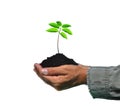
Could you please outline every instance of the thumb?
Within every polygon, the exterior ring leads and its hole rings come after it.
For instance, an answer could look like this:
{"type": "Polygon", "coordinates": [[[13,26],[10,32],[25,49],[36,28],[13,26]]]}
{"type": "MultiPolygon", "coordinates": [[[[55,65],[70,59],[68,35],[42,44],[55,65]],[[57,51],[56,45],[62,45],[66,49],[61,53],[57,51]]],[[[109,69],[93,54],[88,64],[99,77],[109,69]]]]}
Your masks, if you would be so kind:
{"type": "Polygon", "coordinates": [[[54,68],[44,68],[41,70],[42,74],[49,76],[53,76],[66,75],[67,74],[64,69],[63,71],[62,69],[57,67],[52,67],[54,68]]]}

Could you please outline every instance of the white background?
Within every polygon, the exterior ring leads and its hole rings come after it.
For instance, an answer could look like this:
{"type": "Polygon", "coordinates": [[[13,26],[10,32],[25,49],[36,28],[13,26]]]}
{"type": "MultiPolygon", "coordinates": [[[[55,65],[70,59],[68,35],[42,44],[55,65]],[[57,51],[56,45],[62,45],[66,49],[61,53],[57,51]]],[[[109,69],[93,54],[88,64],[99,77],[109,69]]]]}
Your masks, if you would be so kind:
{"type": "Polygon", "coordinates": [[[70,106],[78,106],[82,105],[97,106],[109,105],[113,104],[117,106],[119,103],[119,101],[115,101],[100,99],[93,99],[90,94],[87,86],[84,85],[76,87],[63,91],[58,92],[51,87],[47,85],[40,79],[37,76],[33,71],[33,63],[39,63],[47,57],[51,56],[57,52],[56,47],[56,43],[57,35],[55,34],[47,33],[45,30],[49,28],[48,23],[53,22],[59,20],[64,23],[68,23],[72,25],[73,36],[69,36],[68,40],[60,39],[60,51],[68,57],[73,58],[76,62],[87,65],[96,66],[107,66],[116,65],[120,64],[120,4],[120,0],[1,0],[0,3],[0,106],[70,106]]]}

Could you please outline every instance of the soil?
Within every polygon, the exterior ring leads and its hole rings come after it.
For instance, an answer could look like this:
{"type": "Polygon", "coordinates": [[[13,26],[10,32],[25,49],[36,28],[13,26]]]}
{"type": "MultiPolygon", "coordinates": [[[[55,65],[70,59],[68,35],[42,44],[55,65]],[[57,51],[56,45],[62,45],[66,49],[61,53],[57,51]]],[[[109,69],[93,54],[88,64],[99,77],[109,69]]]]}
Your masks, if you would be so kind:
{"type": "Polygon", "coordinates": [[[72,59],[70,59],[64,55],[60,53],[58,53],[52,56],[47,58],[48,59],[43,60],[41,64],[39,64],[43,67],[54,67],[62,65],[78,65],[78,63],[77,63],[72,59]]]}

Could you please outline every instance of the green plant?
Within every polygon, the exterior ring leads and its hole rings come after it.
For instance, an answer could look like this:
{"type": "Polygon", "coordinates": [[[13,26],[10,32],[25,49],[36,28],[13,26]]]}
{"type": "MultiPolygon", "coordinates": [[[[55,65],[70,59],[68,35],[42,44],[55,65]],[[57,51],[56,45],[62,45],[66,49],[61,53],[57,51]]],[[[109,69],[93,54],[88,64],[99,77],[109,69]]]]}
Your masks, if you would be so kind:
{"type": "Polygon", "coordinates": [[[67,34],[70,35],[72,35],[72,31],[68,28],[72,26],[69,24],[62,24],[62,22],[60,21],[55,21],[57,22],[52,22],[48,24],[52,27],[46,30],[48,32],[58,33],[57,42],[57,50],[59,54],[59,38],[60,34],[63,38],[67,39],[67,34]]]}

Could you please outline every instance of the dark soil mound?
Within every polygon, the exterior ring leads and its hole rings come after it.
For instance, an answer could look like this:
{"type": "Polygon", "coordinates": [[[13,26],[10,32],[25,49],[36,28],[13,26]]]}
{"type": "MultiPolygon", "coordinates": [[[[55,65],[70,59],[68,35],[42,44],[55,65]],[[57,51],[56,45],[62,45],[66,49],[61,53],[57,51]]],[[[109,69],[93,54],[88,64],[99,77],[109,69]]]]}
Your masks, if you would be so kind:
{"type": "Polygon", "coordinates": [[[39,64],[43,67],[54,67],[62,65],[71,65],[69,64],[74,65],[78,65],[78,63],[77,63],[72,59],[67,58],[67,57],[62,54],[58,53],[58,54],[52,56],[47,58],[48,59],[43,60],[41,64],[39,64]]]}

